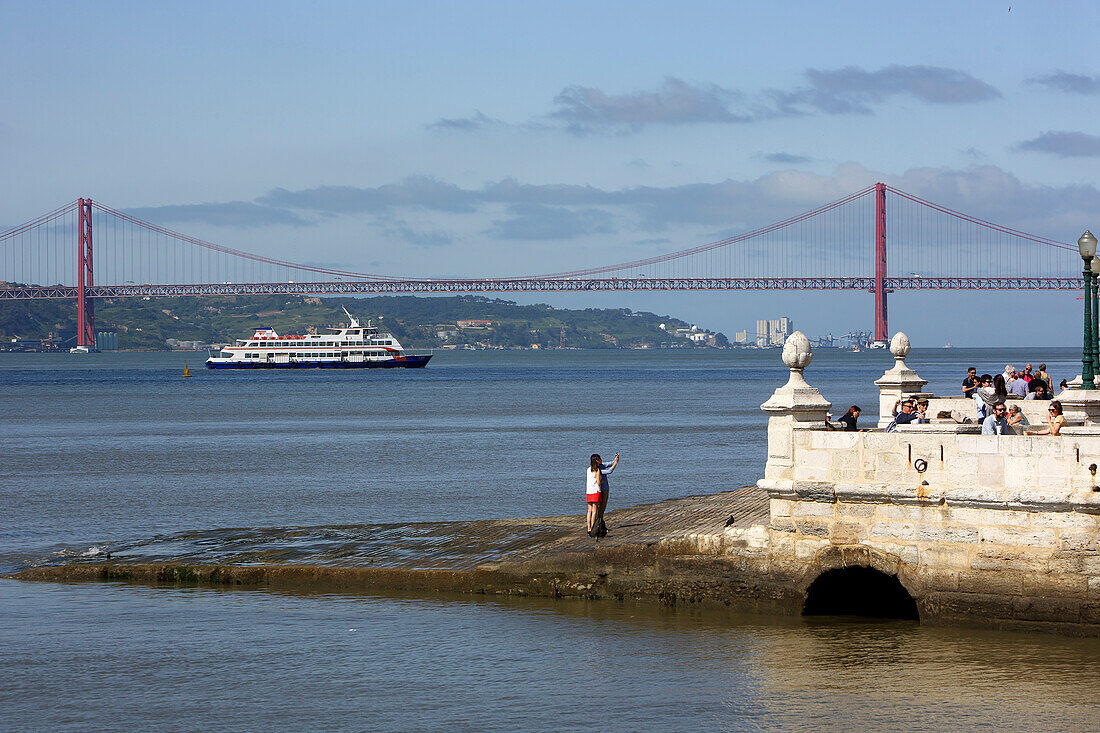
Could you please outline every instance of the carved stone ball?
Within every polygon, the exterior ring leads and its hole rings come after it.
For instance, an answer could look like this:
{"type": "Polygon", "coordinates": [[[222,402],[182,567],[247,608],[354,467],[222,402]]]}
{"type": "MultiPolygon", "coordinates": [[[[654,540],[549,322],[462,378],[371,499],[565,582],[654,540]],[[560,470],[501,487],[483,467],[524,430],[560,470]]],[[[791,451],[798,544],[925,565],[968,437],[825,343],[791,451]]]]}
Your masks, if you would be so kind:
{"type": "Polygon", "coordinates": [[[889,349],[892,355],[896,357],[904,357],[910,353],[911,349],[911,345],[907,335],[903,332],[897,332],[890,341],[889,349]]]}
{"type": "Polygon", "coordinates": [[[782,351],[782,361],[790,369],[804,369],[809,365],[812,359],[812,352],[809,340],[801,331],[795,331],[786,339],[782,351]]]}

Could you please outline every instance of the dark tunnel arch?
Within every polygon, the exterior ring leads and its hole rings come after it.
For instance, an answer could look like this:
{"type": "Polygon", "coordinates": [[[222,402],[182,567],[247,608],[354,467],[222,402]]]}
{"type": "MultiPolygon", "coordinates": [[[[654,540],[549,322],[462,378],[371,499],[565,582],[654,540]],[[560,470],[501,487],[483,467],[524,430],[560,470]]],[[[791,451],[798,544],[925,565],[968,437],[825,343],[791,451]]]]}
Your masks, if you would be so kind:
{"type": "Polygon", "coordinates": [[[835,615],[912,620],[919,621],[919,612],[915,601],[897,577],[867,566],[851,566],[823,571],[809,586],[802,612],[803,616],[835,615]]]}

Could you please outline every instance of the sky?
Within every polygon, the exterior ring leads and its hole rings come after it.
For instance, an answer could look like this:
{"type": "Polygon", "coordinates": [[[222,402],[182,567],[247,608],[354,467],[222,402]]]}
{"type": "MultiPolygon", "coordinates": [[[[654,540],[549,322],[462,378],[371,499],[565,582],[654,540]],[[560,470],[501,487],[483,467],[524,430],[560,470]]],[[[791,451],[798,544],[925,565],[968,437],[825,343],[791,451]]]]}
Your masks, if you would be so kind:
{"type": "MultiPolygon", "coordinates": [[[[201,239],[272,257],[386,275],[478,277],[568,271],[679,251],[784,219],[881,181],[948,207],[1070,244],[1086,229],[1100,230],[1100,4],[1092,2],[589,2],[371,2],[0,2],[0,228],[17,225],[82,195],[201,239]]],[[[1070,293],[933,292],[890,295],[890,331],[906,330],[915,345],[1074,345],[1080,341],[1080,302],[1070,293]]],[[[788,316],[809,335],[872,329],[872,295],[852,292],[708,293],[499,296],[566,307],[626,307],[673,315],[731,336],[762,318],[788,316]]]]}

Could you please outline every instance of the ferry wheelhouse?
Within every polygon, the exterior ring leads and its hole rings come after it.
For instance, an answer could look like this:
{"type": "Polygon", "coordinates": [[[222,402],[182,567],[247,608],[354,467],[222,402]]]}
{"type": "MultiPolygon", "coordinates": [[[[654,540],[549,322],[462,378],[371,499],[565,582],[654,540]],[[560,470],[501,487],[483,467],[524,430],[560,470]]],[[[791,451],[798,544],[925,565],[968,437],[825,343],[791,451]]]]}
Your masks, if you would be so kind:
{"type": "Polygon", "coordinates": [[[345,309],[350,325],[328,328],[336,333],[325,335],[280,335],[270,328],[257,329],[251,338],[236,340],[235,345],[224,347],[218,356],[207,359],[205,367],[213,369],[318,368],[423,368],[431,358],[431,354],[406,354],[400,343],[392,334],[381,332],[369,322],[364,326],[345,309]]]}

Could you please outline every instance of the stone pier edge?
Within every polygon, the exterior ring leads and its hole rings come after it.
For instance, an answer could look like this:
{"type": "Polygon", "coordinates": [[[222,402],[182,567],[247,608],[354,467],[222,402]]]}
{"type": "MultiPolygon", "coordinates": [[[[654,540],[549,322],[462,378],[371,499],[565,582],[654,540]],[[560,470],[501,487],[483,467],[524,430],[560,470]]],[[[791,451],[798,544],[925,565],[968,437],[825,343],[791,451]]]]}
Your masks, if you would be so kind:
{"type": "MultiPolygon", "coordinates": [[[[827,568],[868,565],[889,574],[908,575],[903,560],[859,545],[832,547],[811,564],[798,567],[777,566],[764,557],[741,554],[712,534],[634,546],[617,546],[523,562],[488,563],[472,570],[409,568],[338,567],[307,565],[218,565],[171,562],[141,563],[105,562],[33,568],[2,577],[26,581],[79,582],[115,582],[174,587],[264,588],[314,592],[425,594],[461,594],[484,597],[520,596],[719,609],[741,613],[791,617],[800,615],[810,582],[827,568]]],[[[1100,637],[1100,616],[1079,604],[1070,609],[1065,600],[1041,596],[1009,599],[998,593],[931,592],[913,587],[922,625],[1047,632],[1073,636],[1100,637]]]]}

